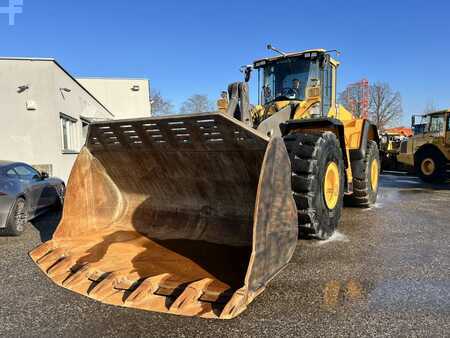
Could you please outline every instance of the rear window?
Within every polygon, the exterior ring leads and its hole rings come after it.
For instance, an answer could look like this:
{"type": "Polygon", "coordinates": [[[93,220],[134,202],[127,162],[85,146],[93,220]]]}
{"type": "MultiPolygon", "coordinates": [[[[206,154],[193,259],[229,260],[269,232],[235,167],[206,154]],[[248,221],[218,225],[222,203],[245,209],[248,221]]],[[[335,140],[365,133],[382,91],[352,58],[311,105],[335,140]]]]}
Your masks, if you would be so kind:
{"type": "Polygon", "coordinates": [[[0,168],[0,177],[16,177],[17,175],[17,174],[12,167],[8,166],[9,167],[4,167],[0,168]]]}

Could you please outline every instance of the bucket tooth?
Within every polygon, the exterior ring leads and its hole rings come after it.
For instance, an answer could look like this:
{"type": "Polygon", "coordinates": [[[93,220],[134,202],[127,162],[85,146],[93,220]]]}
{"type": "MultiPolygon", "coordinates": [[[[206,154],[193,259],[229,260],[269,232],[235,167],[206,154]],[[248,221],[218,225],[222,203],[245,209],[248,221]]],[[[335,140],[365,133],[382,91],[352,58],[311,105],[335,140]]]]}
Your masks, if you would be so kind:
{"type": "Polygon", "coordinates": [[[62,286],[63,281],[65,281],[72,273],[70,269],[69,271],[65,271],[51,277],[52,280],[58,285],[62,286]]]}
{"type": "Polygon", "coordinates": [[[236,291],[228,302],[223,309],[220,315],[220,319],[230,319],[235,317],[245,310],[246,308],[246,304],[248,303],[246,299],[247,298],[246,291],[242,289],[240,289],[236,291]]]}
{"type": "MultiPolygon", "coordinates": [[[[125,290],[129,290],[140,278],[139,274],[134,272],[130,273],[127,271],[118,271],[110,273],[105,277],[96,278],[96,280],[101,279],[96,286],[91,289],[88,293],[90,297],[98,300],[103,301],[112,296],[125,290]]],[[[89,276],[90,280],[94,279],[93,276],[89,276]]]]}
{"type": "Polygon", "coordinates": [[[37,263],[43,271],[46,271],[56,263],[60,260],[66,257],[66,251],[62,248],[57,248],[44,256],[41,258],[37,260],[37,263]]]}
{"type": "Polygon", "coordinates": [[[108,276],[101,281],[89,292],[89,296],[98,300],[102,300],[111,296],[118,292],[120,292],[121,291],[115,288],[118,284],[121,276],[115,273],[109,273],[108,276]]]}
{"type": "Polygon", "coordinates": [[[151,295],[157,291],[161,283],[172,276],[168,273],[162,274],[146,278],[128,297],[125,301],[125,304],[129,306],[142,303],[151,295]]]}
{"type": "Polygon", "coordinates": [[[64,257],[64,258],[60,260],[52,266],[47,270],[47,273],[50,278],[55,278],[53,277],[58,276],[65,273],[71,273],[71,269],[76,263],[76,259],[72,257],[64,257]]]}
{"type": "Polygon", "coordinates": [[[62,283],[62,285],[71,289],[76,287],[79,284],[81,284],[86,281],[89,281],[89,283],[93,283],[89,279],[91,275],[99,275],[99,271],[95,266],[94,264],[87,263],[78,270],[71,275],[65,280],[62,283]]]}
{"type": "Polygon", "coordinates": [[[40,245],[36,248],[32,250],[29,254],[31,258],[35,261],[39,260],[41,258],[47,254],[54,249],[54,244],[51,240],[40,245]]]}
{"type": "Polygon", "coordinates": [[[190,308],[199,307],[200,302],[198,301],[207,288],[214,280],[210,278],[206,278],[189,284],[185,289],[176,299],[172,304],[169,309],[172,312],[184,312],[189,311],[190,308]]]}
{"type": "Polygon", "coordinates": [[[217,280],[213,280],[215,281],[209,285],[204,291],[199,300],[203,302],[216,303],[221,304],[224,306],[232,296],[234,292],[234,290],[228,286],[218,282],[217,280]]]}

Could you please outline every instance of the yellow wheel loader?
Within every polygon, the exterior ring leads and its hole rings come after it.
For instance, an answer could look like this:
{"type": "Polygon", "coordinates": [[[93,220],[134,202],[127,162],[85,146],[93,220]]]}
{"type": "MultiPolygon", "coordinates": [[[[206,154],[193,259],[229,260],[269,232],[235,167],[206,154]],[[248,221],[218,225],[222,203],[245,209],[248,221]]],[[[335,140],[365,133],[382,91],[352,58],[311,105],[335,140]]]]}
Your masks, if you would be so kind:
{"type": "Polygon", "coordinates": [[[400,150],[400,146],[403,136],[403,135],[398,132],[392,132],[388,131],[390,132],[385,132],[380,135],[380,143],[379,147],[381,160],[381,170],[401,170],[401,166],[399,166],[397,159],[398,154],[400,150]]]}
{"type": "Polygon", "coordinates": [[[223,98],[222,112],[203,114],[98,122],[90,125],[85,147],[80,152],[69,178],[62,219],[52,239],[32,251],[30,255],[44,273],[59,285],[105,303],[146,310],[209,318],[233,318],[245,310],[247,306],[288,263],[296,247],[299,229],[322,239],[331,236],[339,221],[344,198],[351,204],[365,207],[375,202],[378,188],[379,163],[377,129],[366,120],[353,118],[350,113],[336,104],[336,73],[338,64],[327,51],[320,49],[281,55],[256,61],[252,66],[245,67],[246,82],[232,84],[229,88],[230,96],[223,98]],[[260,73],[261,103],[250,110],[247,82],[253,69],[260,73]]]}
{"type": "Polygon", "coordinates": [[[444,181],[448,176],[447,172],[450,167],[450,109],[430,113],[425,115],[417,115],[412,117],[412,127],[414,135],[407,140],[402,142],[400,146],[400,151],[397,157],[398,161],[408,167],[413,168],[420,178],[426,182],[437,182],[444,181]]]}

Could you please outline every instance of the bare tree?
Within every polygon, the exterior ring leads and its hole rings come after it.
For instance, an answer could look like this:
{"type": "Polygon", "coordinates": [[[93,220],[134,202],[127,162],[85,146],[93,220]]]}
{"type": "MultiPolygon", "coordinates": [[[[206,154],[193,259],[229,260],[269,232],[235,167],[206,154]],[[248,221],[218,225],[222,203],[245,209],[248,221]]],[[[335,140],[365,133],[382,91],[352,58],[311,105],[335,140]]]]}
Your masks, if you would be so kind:
{"type": "Polygon", "coordinates": [[[207,95],[205,95],[195,94],[190,97],[184,102],[183,103],[180,109],[180,113],[185,114],[201,113],[213,111],[215,110],[214,105],[209,99],[207,95]]]}
{"type": "Polygon", "coordinates": [[[369,89],[370,91],[368,80],[364,79],[360,81],[349,85],[339,94],[338,99],[339,103],[341,104],[356,117],[367,117],[369,109],[369,89]]]}
{"type": "Polygon", "coordinates": [[[370,106],[369,117],[377,126],[379,130],[383,130],[387,127],[391,126],[395,123],[398,122],[403,113],[401,94],[397,91],[393,91],[387,83],[378,82],[370,86],[370,106]]]}
{"type": "Polygon", "coordinates": [[[161,94],[159,90],[152,90],[150,96],[151,106],[153,116],[173,114],[173,105],[170,100],[165,99],[161,94]]]}
{"type": "Polygon", "coordinates": [[[435,104],[434,101],[435,100],[428,100],[422,113],[424,115],[437,111],[438,109],[435,104]]]}
{"type": "Polygon", "coordinates": [[[338,100],[340,104],[341,104],[356,117],[360,117],[362,112],[361,97],[360,93],[358,92],[350,93],[346,90],[340,93],[339,92],[338,100]]]}

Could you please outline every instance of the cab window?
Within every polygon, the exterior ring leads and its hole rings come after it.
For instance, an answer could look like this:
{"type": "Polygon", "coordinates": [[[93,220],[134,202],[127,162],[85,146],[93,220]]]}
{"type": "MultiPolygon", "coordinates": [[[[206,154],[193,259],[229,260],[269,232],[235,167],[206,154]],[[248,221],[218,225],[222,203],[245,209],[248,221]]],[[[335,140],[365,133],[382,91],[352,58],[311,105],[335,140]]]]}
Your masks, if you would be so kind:
{"type": "Polygon", "coordinates": [[[444,134],[444,129],[445,123],[444,116],[443,114],[441,115],[435,115],[431,116],[431,118],[429,126],[429,133],[431,133],[435,135],[436,136],[443,136],[444,134]]]}

